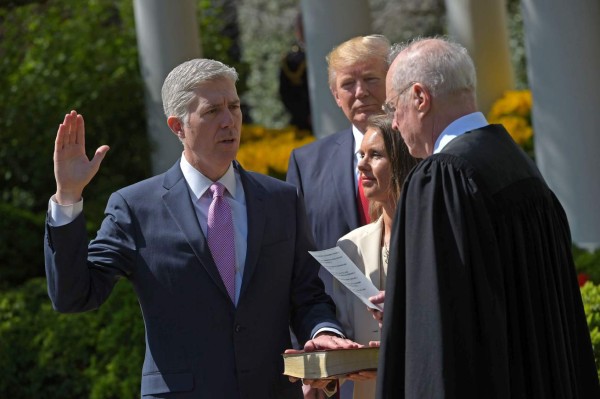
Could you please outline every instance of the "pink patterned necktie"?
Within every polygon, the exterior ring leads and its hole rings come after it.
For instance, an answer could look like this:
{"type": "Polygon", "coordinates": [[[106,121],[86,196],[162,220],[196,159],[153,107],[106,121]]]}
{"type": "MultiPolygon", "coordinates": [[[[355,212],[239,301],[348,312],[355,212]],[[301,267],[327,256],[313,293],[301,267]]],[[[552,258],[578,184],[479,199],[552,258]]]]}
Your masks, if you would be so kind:
{"type": "Polygon", "coordinates": [[[235,255],[234,232],[231,208],[228,202],[223,196],[225,188],[222,184],[217,182],[211,185],[210,190],[213,196],[208,213],[207,235],[208,243],[211,253],[228,293],[233,302],[235,303],[235,255]]]}

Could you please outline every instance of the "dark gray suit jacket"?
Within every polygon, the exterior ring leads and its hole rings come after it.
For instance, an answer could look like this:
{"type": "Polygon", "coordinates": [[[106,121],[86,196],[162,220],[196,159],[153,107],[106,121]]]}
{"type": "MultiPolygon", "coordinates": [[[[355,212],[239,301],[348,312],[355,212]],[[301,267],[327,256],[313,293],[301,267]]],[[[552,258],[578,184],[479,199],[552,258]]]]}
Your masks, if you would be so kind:
{"type": "MultiPolygon", "coordinates": [[[[356,198],[356,186],[354,172],[354,139],[351,129],[346,129],[294,150],[290,157],[286,180],[296,186],[304,199],[306,211],[317,249],[327,249],[335,246],[338,239],[350,231],[360,226],[356,198]]],[[[331,283],[331,276],[325,272],[320,274],[329,290],[331,283]]]]}
{"type": "Polygon", "coordinates": [[[246,264],[237,308],[233,305],[222,282],[197,219],[187,186],[178,162],[165,173],[117,191],[109,199],[104,220],[96,238],[88,244],[83,214],[67,225],[58,227],[47,226],[45,244],[46,265],[49,295],[56,310],[63,312],[78,312],[97,308],[106,300],[117,280],[123,276],[132,283],[140,303],[146,330],[146,350],[141,389],[143,397],[180,398],[302,398],[299,384],[291,384],[283,374],[282,352],[290,346],[289,324],[301,341],[307,340],[319,322],[342,330],[335,318],[335,309],[317,276],[318,265],[307,252],[313,245],[302,202],[293,186],[266,176],[244,171],[237,163],[247,202],[248,232],[246,264]]]}

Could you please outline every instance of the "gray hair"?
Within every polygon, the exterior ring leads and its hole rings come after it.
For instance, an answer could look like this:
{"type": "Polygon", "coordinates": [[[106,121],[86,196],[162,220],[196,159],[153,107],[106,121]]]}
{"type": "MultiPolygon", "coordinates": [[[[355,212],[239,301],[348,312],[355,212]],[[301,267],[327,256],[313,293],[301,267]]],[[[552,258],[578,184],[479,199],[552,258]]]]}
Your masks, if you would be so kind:
{"type": "Polygon", "coordinates": [[[437,38],[417,38],[406,44],[395,44],[391,47],[388,58],[390,64],[402,51],[404,59],[396,66],[392,81],[392,89],[398,93],[412,82],[419,82],[426,86],[434,97],[465,90],[470,91],[475,95],[476,83],[476,73],[474,64],[465,47],[446,38],[435,37],[437,38]]]}
{"type": "Polygon", "coordinates": [[[229,79],[234,83],[238,80],[238,75],[235,69],[215,60],[209,59],[192,59],[181,64],[174,68],[167,76],[163,84],[161,92],[164,112],[167,117],[174,116],[180,119],[181,123],[187,123],[188,117],[188,109],[190,105],[194,100],[196,96],[194,92],[202,83],[221,79],[229,79]]]}

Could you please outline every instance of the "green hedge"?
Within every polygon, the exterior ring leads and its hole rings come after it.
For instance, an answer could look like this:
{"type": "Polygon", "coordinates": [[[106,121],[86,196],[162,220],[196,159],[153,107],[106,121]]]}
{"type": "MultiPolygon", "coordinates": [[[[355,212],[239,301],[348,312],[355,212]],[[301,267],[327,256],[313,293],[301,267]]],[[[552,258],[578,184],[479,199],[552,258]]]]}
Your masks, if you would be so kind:
{"type": "Polygon", "coordinates": [[[141,313],[131,286],[125,282],[119,282],[109,300],[98,310],[81,314],[59,314],[52,309],[48,298],[44,279],[32,279],[20,288],[5,292],[0,297],[0,386],[0,397],[15,399],[45,398],[50,399],[79,399],[83,398],[102,399],[125,399],[139,396],[140,379],[144,348],[144,334],[141,313]]]}
{"type": "Polygon", "coordinates": [[[0,230],[3,236],[0,242],[0,290],[18,286],[33,277],[44,276],[43,236],[44,230],[44,215],[36,214],[0,202],[0,230]]]}
{"type": "Polygon", "coordinates": [[[593,251],[589,251],[573,245],[573,256],[577,272],[580,278],[580,281],[591,281],[596,284],[600,284],[600,249],[593,251]]]}
{"type": "Polygon", "coordinates": [[[600,377],[600,285],[595,285],[591,282],[587,282],[581,289],[581,292],[588,325],[593,346],[595,359],[599,377],[600,377]]]}

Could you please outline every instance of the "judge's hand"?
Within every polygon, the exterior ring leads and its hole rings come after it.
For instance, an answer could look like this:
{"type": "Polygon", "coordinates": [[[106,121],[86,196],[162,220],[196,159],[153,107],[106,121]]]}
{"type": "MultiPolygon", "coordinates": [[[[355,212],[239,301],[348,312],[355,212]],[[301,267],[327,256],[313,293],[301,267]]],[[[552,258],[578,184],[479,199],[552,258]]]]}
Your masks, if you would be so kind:
{"type": "MultiPolygon", "coordinates": [[[[363,381],[374,380],[377,376],[377,370],[363,370],[356,373],[346,375],[346,378],[353,381],[363,381]]],[[[379,348],[381,341],[369,341],[369,345],[372,349],[374,347],[379,348]]]]}
{"type": "MultiPolygon", "coordinates": [[[[364,370],[356,373],[353,373],[346,375],[346,378],[353,381],[365,381],[375,379],[377,378],[377,370],[364,370]]],[[[380,341],[369,341],[369,347],[380,347],[380,341]]]]}
{"type": "MultiPolygon", "coordinates": [[[[340,337],[330,332],[321,332],[315,336],[312,340],[307,341],[303,351],[291,349],[284,351],[288,354],[291,353],[312,352],[317,350],[340,349],[358,348],[362,346],[354,341],[340,337]]],[[[323,389],[327,387],[329,389],[335,382],[335,380],[329,379],[303,379],[302,384],[309,385],[314,388],[323,389]]],[[[290,382],[294,382],[299,379],[294,377],[289,377],[290,382]]]]}
{"type": "Polygon", "coordinates": [[[372,380],[377,378],[377,371],[375,370],[364,370],[356,373],[348,374],[345,378],[352,381],[365,381],[372,380]]]}
{"type": "MultiPolygon", "coordinates": [[[[383,305],[385,300],[385,291],[380,291],[379,294],[375,295],[376,296],[369,297],[369,301],[373,303],[373,304],[380,305],[383,309],[383,305]]],[[[381,327],[382,329],[383,318],[383,314],[384,312],[379,310],[368,308],[369,311],[372,315],[374,319],[378,321],[380,329],[381,327]]]]}
{"type": "Polygon", "coordinates": [[[62,205],[66,205],[74,203],[80,200],[84,188],[91,180],[99,169],[101,162],[109,149],[109,147],[105,145],[100,146],[96,151],[92,160],[90,161],[87,156],[85,150],[85,129],[83,116],[72,110],[69,114],[65,115],[64,121],[59,126],[55,142],[54,157],[54,171],[57,187],[57,191],[55,197],[56,202],[62,205]]]}

